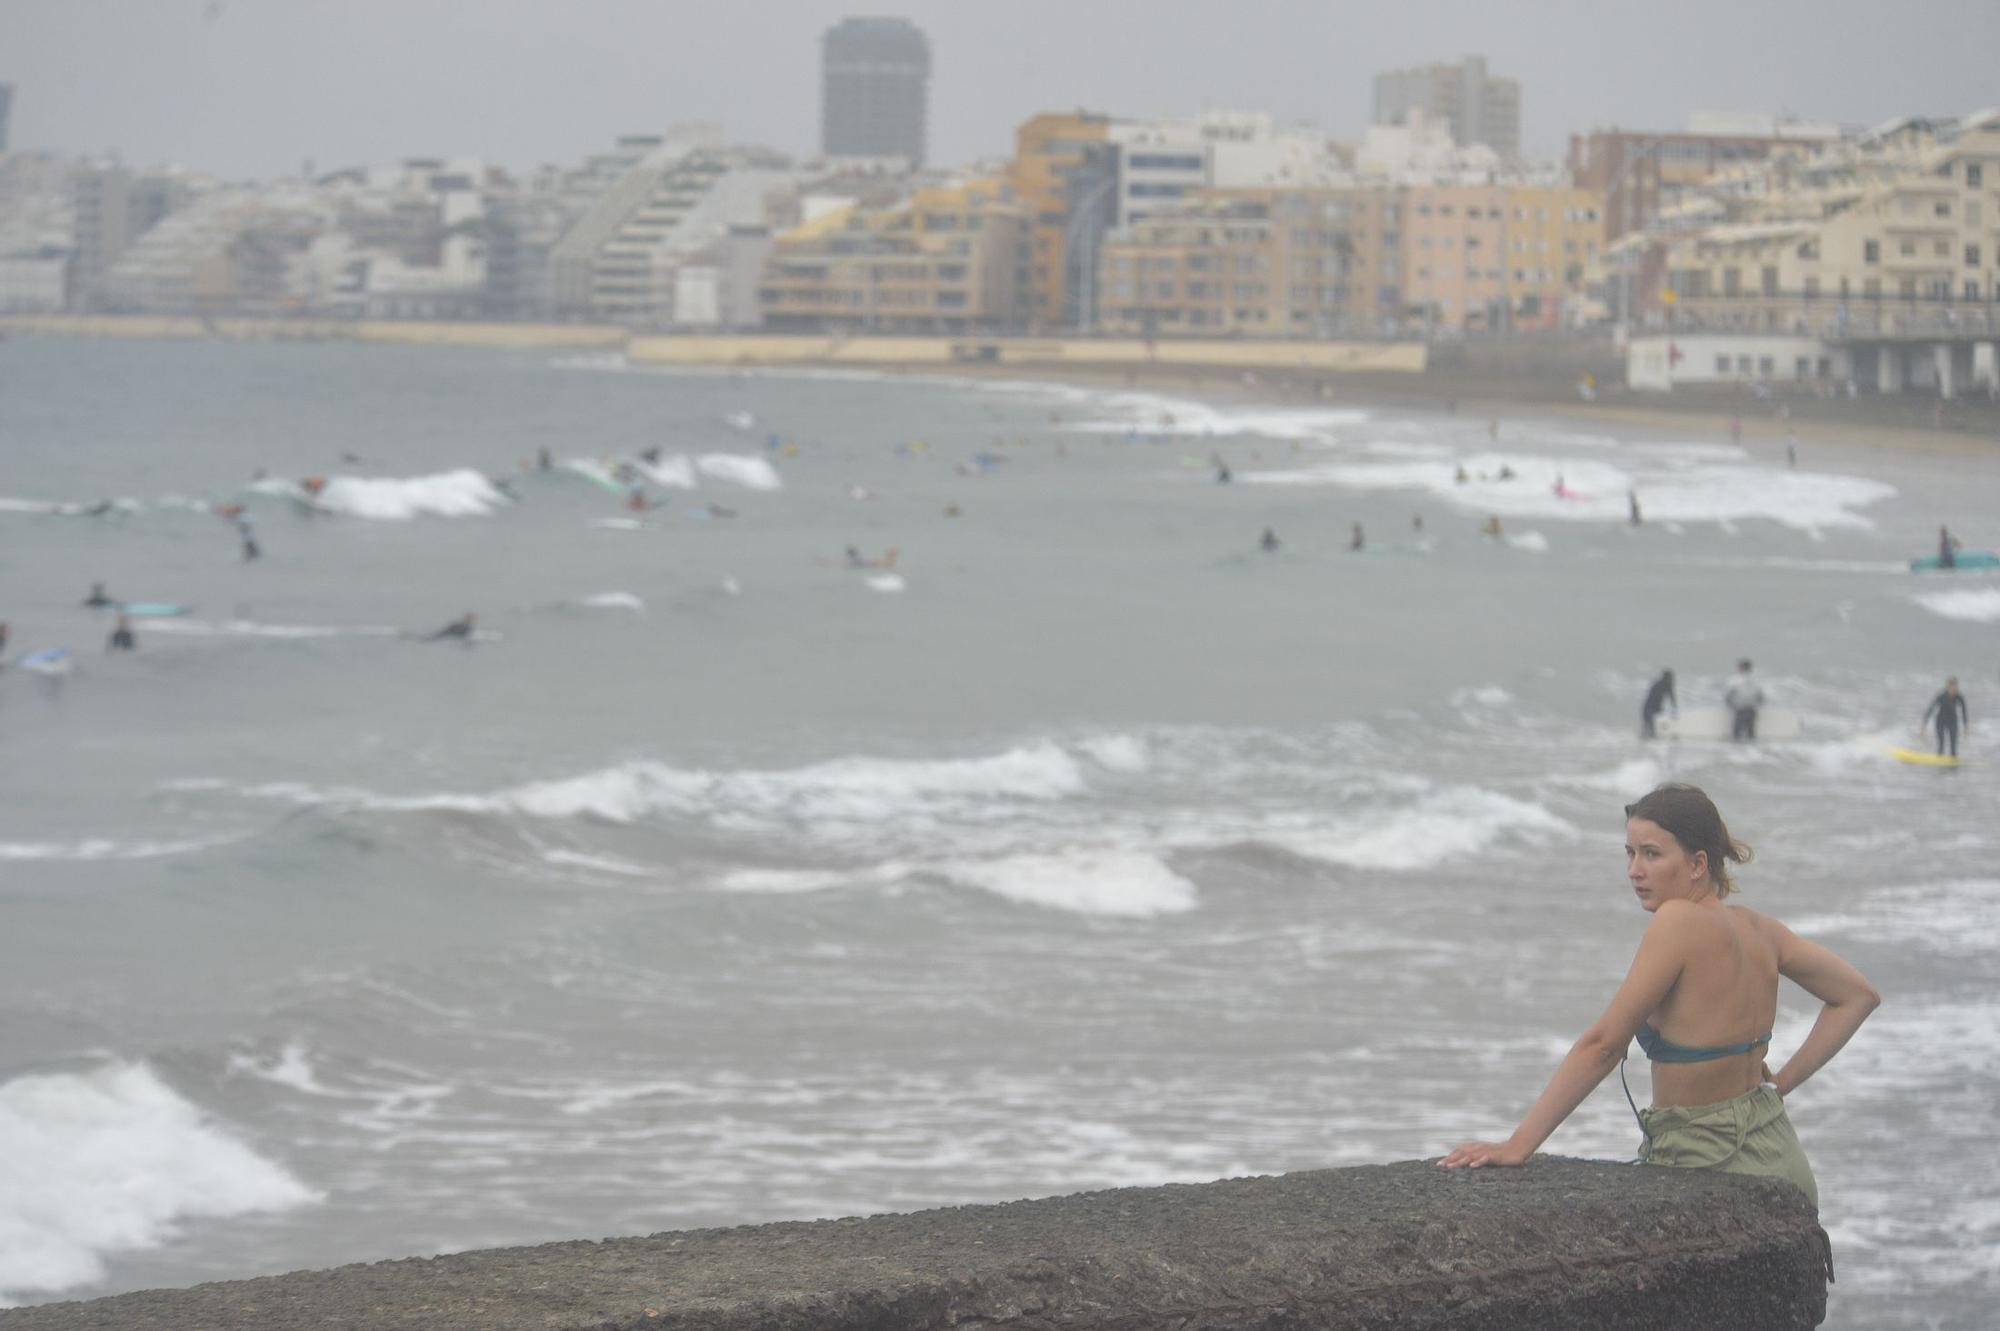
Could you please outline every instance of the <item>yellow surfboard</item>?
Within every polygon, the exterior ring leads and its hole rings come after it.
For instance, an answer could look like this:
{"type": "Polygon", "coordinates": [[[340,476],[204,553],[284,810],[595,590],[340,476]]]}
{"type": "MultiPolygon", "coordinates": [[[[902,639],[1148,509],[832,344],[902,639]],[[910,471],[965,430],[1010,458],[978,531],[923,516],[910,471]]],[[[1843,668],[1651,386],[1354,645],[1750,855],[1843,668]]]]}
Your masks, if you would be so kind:
{"type": "Polygon", "coordinates": [[[1900,762],[1917,765],[1948,767],[1960,766],[1961,759],[1954,756],[1914,750],[1898,746],[1889,748],[1888,753],[1900,762]]]}

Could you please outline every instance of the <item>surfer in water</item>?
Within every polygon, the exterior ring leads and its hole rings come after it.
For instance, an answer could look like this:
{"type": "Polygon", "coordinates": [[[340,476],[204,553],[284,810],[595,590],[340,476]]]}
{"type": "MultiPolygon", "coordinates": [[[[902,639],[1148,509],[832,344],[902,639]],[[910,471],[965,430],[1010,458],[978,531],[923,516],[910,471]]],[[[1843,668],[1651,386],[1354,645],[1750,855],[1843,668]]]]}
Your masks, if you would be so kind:
{"type": "Polygon", "coordinates": [[[108,596],[105,590],[105,583],[97,582],[93,584],[89,596],[81,603],[87,608],[106,608],[118,603],[108,596]]]}
{"type": "Polygon", "coordinates": [[[136,641],[129,616],[121,613],[117,618],[114,628],[107,641],[106,651],[130,651],[136,649],[136,641]]]}
{"type": "Polygon", "coordinates": [[[1273,528],[1268,527],[1264,529],[1260,541],[1260,546],[1262,550],[1268,553],[1276,552],[1281,547],[1281,543],[1273,528]]]}
{"type": "Polygon", "coordinates": [[[1628,496],[1629,524],[1633,526],[1641,525],[1643,521],[1641,510],[1635,491],[1628,490],[1628,496]]]}
{"type": "Polygon", "coordinates": [[[1229,484],[1232,480],[1232,472],[1224,460],[1218,455],[1212,455],[1211,461],[1215,469],[1215,479],[1218,484],[1229,484]]]}
{"type": "Polygon", "coordinates": [[[1481,529],[1481,534],[1494,539],[1502,539],[1504,535],[1502,524],[1498,515],[1490,515],[1486,522],[1481,529]]]}
{"type": "Polygon", "coordinates": [[[1937,565],[1938,569],[1954,569],[1956,565],[1956,554],[1960,544],[1955,536],[1949,532],[1948,527],[1941,525],[1939,531],[1939,547],[1937,565]]]}
{"type": "Polygon", "coordinates": [[[1348,548],[1350,552],[1361,552],[1365,547],[1365,537],[1363,527],[1360,522],[1353,522],[1351,526],[1351,534],[1348,548]]]}
{"type": "Polygon", "coordinates": [[[476,621],[475,612],[468,611],[459,619],[441,628],[427,637],[425,641],[436,641],[454,638],[469,644],[472,640],[476,621]]]}
{"type": "Polygon", "coordinates": [[[1938,756],[1945,756],[1949,746],[1949,756],[1957,759],[1959,735],[1962,727],[1969,730],[1969,715],[1965,698],[1960,691],[1957,679],[1953,677],[1947,679],[1943,690],[1933,698],[1919,723],[1920,731],[1934,716],[1938,756]]]}
{"type": "Polygon", "coordinates": [[[1642,738],[1651,739],[1656,737],[1656,719],[1664,708],[1671,707],[1674,715],[1678,717],[1678,705],[1675,693],[1673,670],[1665,668],[1650,687],[1642,705],[1642,738]]]}

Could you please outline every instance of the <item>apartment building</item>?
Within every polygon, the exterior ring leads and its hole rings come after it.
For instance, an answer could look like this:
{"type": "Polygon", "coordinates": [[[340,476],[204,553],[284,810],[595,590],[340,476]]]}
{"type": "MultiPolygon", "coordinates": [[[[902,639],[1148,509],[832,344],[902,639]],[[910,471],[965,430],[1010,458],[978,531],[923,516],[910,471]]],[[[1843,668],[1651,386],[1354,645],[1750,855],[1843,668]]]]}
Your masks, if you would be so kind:
{"type": "Polygon", "coordinates": [[[1582,295],[1587,267],[1601,245],[1602,218],[1597,196],[1588,190],[1530,185],[1440,185],[1410,188],[1405,195],[1406,224],[1403,229],[1406,310],[1412,322],[1427,328],[1479,331],[1558,326],[1567,307],[1582,295]]]}
{"type": "Polygon", "coordinates": [[[983,179],[921,189],[889,208],[855,204],[831,211],[780,236],[764,265],[757,297],[763,326],[774,331],[939,334],[1013,330],[1024,320],[1019,254],[1029,228],[1029,215],[1002,179],[983,179]]]}
{"type": "Polygon", "coordinates": [[[1099,325],[1103,330],[1142,335],[1253,335],[1267,337],[1307,337],[1372,332],[1400,299],[1393,230],[1398,206],[1391,192],[1343,189],[1207,190],[1187,201],[1180,212],[1145,219],[1110,233],[1104,244],[1099,276],[1099,325]]]}
{"type": "Polygon", "coordinates": [[[1606,244],[1647,227],[1656,217],[1685,201],[1696,187],[1706,185],[1720,175],[1748,165],[1809,158],[1841,138],[1838,126],[1778,117],[1696,115],[1687,131],[1644,132],[1612,129],[1571,136],[1566,166],[1572,183],[1602,196],[1603,235],[1606,244]]]}
{"type": "Polygon", "coordinates": [[[1489,75],[1484,58],[1470,55],[1457,65],[1437,64],[1380,73],[1374,80],[1374,124],[1406,124],[1414,111],[1436,124],[1449,123],[1454,141],[1460,145],[1485,144],[1506,159],[1520,156],[1520,86],[1516,80],[1489,75]]]}
{"type": "Polygon", "coordinates": [[[762,227],[801,178],[779,155],[754,149],[694,148],[669,142],[648,155],[597,195],[550,252],[549,267],[553,309],[559,317],[603,320],[637,326],[660,327],[673,323],[678,264],[737,227],[762,227]]]}
{"type": "Polygon", "coordinates": [[[1671,244],[1665,261],[1677,326],[1851,333],[1864,328],[1880,330],[2000,322],[2000,111],[1962,121],[1900,132],[1846,166],[1831,163],[1799,189],[1770,195],[1742,218],[1700,230],[1671,244]]]}

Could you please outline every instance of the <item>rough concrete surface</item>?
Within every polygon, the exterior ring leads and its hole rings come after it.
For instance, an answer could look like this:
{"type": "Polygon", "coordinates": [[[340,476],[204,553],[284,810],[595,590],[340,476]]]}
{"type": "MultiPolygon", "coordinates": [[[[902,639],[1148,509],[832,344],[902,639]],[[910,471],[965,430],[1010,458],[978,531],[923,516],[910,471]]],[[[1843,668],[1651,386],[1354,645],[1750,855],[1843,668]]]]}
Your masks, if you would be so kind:
{"type": "Polygon", "coordinates": [[[1462,1329],[1816,1327],[1824,1316],[1830,1251],[1811,1204],[1785,1183],[1727,1175],[1542,1157],[1520,1170],[1443,1171],[1426,1161],[1099,1193],[899,1215],[686,1232],[384,1262],[0,1312],[0,1331],[292,1331],[296,1329],[540,1331],[793,1331],[1042,1328],[1304,1331],[1308,1328],[1462,1329]]]}

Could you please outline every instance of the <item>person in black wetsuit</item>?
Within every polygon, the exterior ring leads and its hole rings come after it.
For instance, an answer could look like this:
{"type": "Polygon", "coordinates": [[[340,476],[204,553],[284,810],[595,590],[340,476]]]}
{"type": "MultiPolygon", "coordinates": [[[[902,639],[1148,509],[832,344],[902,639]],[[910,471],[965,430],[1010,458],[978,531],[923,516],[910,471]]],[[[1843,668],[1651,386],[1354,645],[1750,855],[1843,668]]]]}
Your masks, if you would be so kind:
{"type": "Polygon", "coordinates": [[[472,639],[476,618],[474,613],[468,611],[458,620],[452,622],[427,637],[426,641],[436,641],[451,638],[456,638],[469,644],[472,639]]]}
{"type": "Polygon", "coordinates": [[[105,608],[118,603],[108,596],[105,590],[105,586],[101,581],[93,584],[90,594],[82,603],[87,608],[105,608]]]}
{"type": "Polygon", "coordinates": [[[1659,677],[1652,683],[1642,705],[1642,738],[1651,739],[1656,737],[1655,727],[1657,715],[1665,708],[1671,706],[1675,716],[1679,713],[1672,669],[1664,669],[1659,677]]]}
{"type": "Polygon", "coordinates": [[[129,616],[121,613],[118,617],[114,628],[107,641],[106,651],[132,651],[137,647],[129,616]]]}
{"type": "Polygon", "coordinates": [[[1946,526],[1941,525],[1939,531],[1939,549],[1937,563],[1938,569],[1956,569],[1956,554],[1959,543],[1946,526]]]}
{"type": "Polygon", "coordinates": [[[1961,726],[1969,730],[1969,715],[1965,699],[1959,690],[1958,681],[1953,677],[1947,679],[1944,689],[1931,701],[1920,722],[1920,728],[1931,721],[1934,713],[1938,755],[1944,756],[1949,746],[1949,755],[1955,759],[1958,755],[1958,743],[1961,726]]]}
{"type": "Polygon", "coordinates": [[[1261,549],[1268,553],[1277,551],[1280,547],[1281,543],[1273,528],[1268,527],[1263,531],[1260,541],[1261,549]]]}

